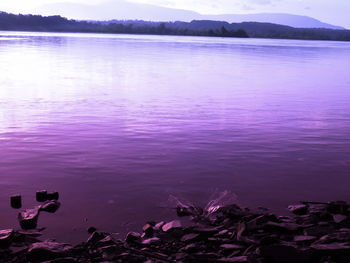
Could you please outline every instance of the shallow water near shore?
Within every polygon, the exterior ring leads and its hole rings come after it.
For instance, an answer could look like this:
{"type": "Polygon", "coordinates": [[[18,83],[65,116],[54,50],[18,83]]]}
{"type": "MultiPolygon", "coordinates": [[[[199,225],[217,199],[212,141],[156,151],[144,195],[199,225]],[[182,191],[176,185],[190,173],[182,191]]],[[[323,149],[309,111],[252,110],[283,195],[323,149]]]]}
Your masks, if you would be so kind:
{"type": "Polygon", "coordinates": [[[213,38],[196,37],[31,33],[0,32],[0,228],[18,227],[16,210],[10,209],[8,199],[11,194],[23,194],[24,207],[36,206],[35,191],[45,189],[60,192],[62,207],[55,215],[42,215],[38,225],[48,227],[48,233],[64,241],[77,241],[86,236],[85,229],[92,225],[102,230],[123,233],[131,229],[136,230],[146,221],[172,218],[175,212],[169,208],[168,197],[173,194],[204,206],[215,190],[231,190],[237,195],[240,203],[251,207],[264,206],[283,212],[286,205],[302,200],[326,201],[340,199],[349,201],[350,165],[350,44],[343,42],[213,38]]]}

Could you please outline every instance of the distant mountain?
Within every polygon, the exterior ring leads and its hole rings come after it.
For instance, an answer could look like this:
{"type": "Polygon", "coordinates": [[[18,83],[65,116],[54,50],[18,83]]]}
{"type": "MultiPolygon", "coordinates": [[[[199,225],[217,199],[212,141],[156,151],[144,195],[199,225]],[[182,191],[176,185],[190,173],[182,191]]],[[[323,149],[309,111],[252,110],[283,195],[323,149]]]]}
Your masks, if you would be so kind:
{"type": "Polygon", "coordinates": [[[297,28],[317,28],[340,29],[344,29],[343,27],[331,25],[331,24],[324,23],[316,19],[306,16],[294,15],[290,14],[272,13],[263,13],[259,14],[249,14],[241,15],[237,14],[217,15],[205,15],[206,19],[215,20],[219,20],[226,21],[231,23],[252,22],[271,23],[276,24],[285,25],[297,28]]]}
{"type": "Polygon", "coordinates": [[[84,20],[134,20],[157,21],[190,21],[194,19],[200,19],[201,15],[195,12],[186,10],[168,8],[147,4],[142,4],[129,2],[120,0],[120,1],[107,2],[96,5],[69,3],[56,3],[43,5],[32,12],[43,15],[59,15],[70,18],[84,20]]]}
{"type": "Polygon", "coordinates": [[[340,29],[344,28],[325,23],[311,17],[305,16],[286,14],[270,14],[266,13],[241,15],[237,14],[211,15],[203,15],[192,11],[162,7],[154,5],[134,3],[121,0],[117,2],[107,2],[97,5],[80,4],[70,3],[62,3],[46,4],[32,11],[35,13],[45,15],[60,15],[65,17],[83,20],[134,20],[157,21],[183,21],[188,22],[194,20],[217,20],[226,21],[231,23],[250,22],[258,22],[279,24],[299,28],[317,28],[340,29]]]}

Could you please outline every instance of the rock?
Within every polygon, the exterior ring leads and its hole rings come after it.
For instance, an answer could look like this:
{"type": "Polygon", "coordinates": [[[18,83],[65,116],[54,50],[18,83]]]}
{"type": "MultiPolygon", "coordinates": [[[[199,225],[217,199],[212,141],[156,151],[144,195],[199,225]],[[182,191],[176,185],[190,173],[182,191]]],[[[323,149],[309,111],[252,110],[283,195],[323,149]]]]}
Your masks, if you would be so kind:
{"type": "Polygon", "coordinates": [[[161,240],[159,238],[155,237],[151,238],[150,238],[142,241],[142,244],[147,245],[157,245],[161,243],[161,240]]]}
{"type": "Polygon", "coordinates": [[[224,258],[220,258],[222,259],[217,260],[218,262],[229,263],[241,263],[239,262],[248,263],[249,261],[247,256],[242,256],[238,257],[224,258]]]}
{"type": "Polygon", "coordinates": [[[47,193],[47,200],[58,200],[59,198],[59,193],[57,192],[53,192],[51,193],[47,193]]]}
{"type": "Polygon", "coordinates": [[[136,232],[129,232],[126,237],[126,242],[128,243],[132,243],[137,242],[141,240],[141,234],[136,232]]]}
{"type": "Polygon", "coordinates": [[[190,206],[178,205],[176,209],[177,213],[178,216],[180,217],[191,216],[195,215],[195,208],[190,206]]]}
{"type": "Polygon", "coordinates": [[[299,216],[295,218],[295,223],[302,225],[304,225],[313,224],[313,225],[318,223],[320,221],[319,217],[318,217],[315,215],[308,214],[306,215],[299,216]]]}
{"type": "Polygon", "coordinates": [[[232,244],[222,244],[220,247],[221,249],[226,250],[237,250],[244,249],[245,247],[240,245],[232,244]]]}
{"type": "Polygon", "coordinates": [[[154,229],[152,225],[150,224],[146,224],[143,228],[143,232],[145,237],[153,237],[154,233],[154,229]]]}
{"type": "Polygon", "coordinates": [[[180,221],[176,220],[170,222],[166,224],[165,223],[162,227],[162,229],[164,232],[168,232],[182,227],[182,225],[180,221]]]}
{"type": "Polygon", "coordinates": [[[34,229],[37,227],[37,224],[40,211],[40,207],[36,207],[32,209],[27,209],[19,213],[18,218],[21,228],[25,230],[34,229]]]}
{"type": "Polygon", "coordinates": [[[45,190],[41,190],[43,191],[37,191],[36,194],[36,200],[39,202],[44,202],[48,200],[47,193],[47,191],[45,190]]]}
{"type": "Polygon", "coordinates": [[[291,223],[282,223],[268,222],[264,227],[265,229],[270,230],[285,231],[289,232],[293,232],[298,230],[301,229],[301,226],[297,224],[291,223]]]}
{"type": "Polygon", "coordinates": [[[95,244],[100,241],[104,239],[107,235],[104,233],[95,231],[95,232],[92,233],[89,238],[88,237],[87,243],[91,245],[91,244],[95,244]]]}
{"type": "Polygon", "coordinates": [[[318,237],[326,235],[333,232],[335,228],[329,225],[326,225],[322,226],[318,225],[316,226],[315,226],[304,229],[304,235],[309,236],[314,236],[318,237]]]}
{"type": "Polygon", "coordinates": [[[104,247],[109,246],[116,245],[116,241],[109,235],[108,235],[102,239],[98,241],[97,242],[96,247],[104,247]]]}
{"type": "Polygon", "coordinates": [[[215,262],[221,257],[218,254],[214,253],[198,252],[199,253],[194,253],[191,255],[191,259],[192,257],[194,261],[189,261],[192,262],[215,262]]]}
{"type": "Polygon", "coordinates": [[[323,214],[327,214],[329,213],[328,210],[328,206],[329,208],[328,204],[309,204],[309,209],[308,209],[310,214],[312,214],[319,215],[319,216],[323,214]]]}
{"type": "Polygon", "coordinates": [[[156,224],[155,223],[154,230],[157,231],[161,230],[163,226],[165,223],[166,222],[162,221],[160,222],[156,224]]]}
{"type": "Polygon", "coordinates": [[[307,236],[301,235],[303,236],[296,236],[294,237],[294,241],[298,243],[310,243],[318,239],[316,238],[318,237],[312,236],[307,236]]]}
{"type": "Polygon", "coordinates": [[[329,208],[329,212],[333,214],[347,214],[347,212],[349,208],[350,207],[348,203],[344,201],[338,201],[334,202],[330,202],[328,208],[329,208]]]}
{"type": "Polygon", "coordinates": [[[336,232],[332,233],[331,233],[321,237],[319,241],[317,243],[321,244],[324,243],[329,243],[346,242],[350,242],[350,231],[348,230],[342,229],[336,232]]]}
{"type": "Polygon", "coordinates": [[[8,229],[6,230],[0,230],[0,248],[4,248],[9,246],[10,245],[14,235],[14,230],[12,229],[8,229]]]}
{"type": "Polygon", "coordinates": [[[260,250],[263,257],[266,262],[283,263],[308,263],[312,262],[311,258],[312,260],[313,255],[311,251],[307,251],[299,250],[293,246],[278,244],[269,246],[265,247],[262,247],[260,250]]]}
{"type": "Polygon", "coordinates": [[[16,231],[16,235],[17,234],[25,236],[34,237],[39,237],[43,235],[40,231],[36,230],[30,230],[26,231],[16,231]]]}
{"type": "Polygon", "coordinates": [[[116,245],[112,245],[108,246],[101,247],[97,250],[102,254],[103,259],[108,260],[115,262],[114,259],[118,256],[123,253],[123,249],[120,247],[116,245]]]}
{"type": "Polygon", "coordinates": [[[88,233],[91,234],[92,234],[97,231],[97,228],[93,227],[89,227],[87,230],[88,233]]]}
{"type": "Polygon", "coordinates": [[[70,245],[66,244],[49,241],[45,241],[43,242],[35,243],[29,248],[27,258],[30,261],[34,262],[38,262],[50,260],[67,256],[68,252],[73,248],[70,245]]]}
{"type": "Polygon", "coordinates": [[[246,210],[244,210],[239,206],[235,204],[233,204],[231,205],[223,206],[218,209],[217,212],[217,213],[221,213],[230,218],[240,218],[248,214],[246,210]]]}
{"type": "Polygon", "coordinates": [[[203,236],[212,236],[216,234],[220,231],[220,229],[216,227],[194,227],[193,229],[192,227],[192,232],[195,233],[201,234],[203,236]]]}
{"type": "Polygon", "coordinates": [[[66,258],[61,258],[52,260],[47,263],[75,263],[79,262],[75,259],[71,257],[64,257],[66,258]]]}
{"type": "Polygon", "coordinates": [[[245,223],[243,222],[241,222],[237,224],[237,229],[236,238],[239,242],[241,240],[244,233],[245,233],[246,229],[247,228],[245,223]]]}
{"type": "Polygon", "coordinates": [[[44,203],[44,204],[40,206],[40,211],[48,212],[50,213],[54,213],[59,209],[61,204],[59,204],[61,203],[55,200],[51,200],[53,201],[48,201],[44,203]]]}
{"type": "Polygon", "coordinates": [[[334,222],[338,224],[343,222],[347,220],[348,218],[347,216],[340,214],[334,214],[333,217],[334,222]]]}
{"type": "Polygon", "coordinates": [[[181,238],[181,241],[185,243],[192,242],[193,242],[199,239],[200,235],[198,234],[193,233],[185,235],[181,238]]]}
{"type": "Polygon", "coordinates": [[[186,246],[181,250],[186,252],[189,253],[194,253],[200,251],[200,247],[196,244],[190,244],[186,246]]]}
{"type": "Polygon", "coordinates": [[[19,195],[13,195],[15,196],[11,196],[10,201],[11,207],[15,209],[18,209],[22,207],[22,197],[19,195]]]}
{"type": "Polygon", "coordinates": [[[350,254],[350,245],[347,243],[332,243],[330,244],[315,244],[311,245],[311,248],[315,249],[319,254],[328,255],[338,255],[345,252],[345,253],[350,254]]]}
{"type": "Polygon", "coordinates": [[[260,240],[259,244],[261,245],[259,246],[267,246],[279,243],[280,240],[279,239],[276,235],[270,235],[265,237],[264,237],[260,240]]]}
{"type": "Polygon", "coordinates": [[[213,236],[220,237],[225,237],[229,235],[229,230],[225,229],[223,230],[222,230],[213,236]]]}
{"type": "Polygon", "coordinates": [[[301,205],[292,205],[288,206],[288,210],[294,214],[299,215],[303,215],[307,214],[308,208],[308,206],[303,204],[299,204],[301,205]]]}
{"type": "Polygon", "coordinates": [[[254,230],[260,228],[270,220],[269,216],[265,215],[261,215],[251,220],[246,223],[246,226],[248,230],[254,230]]]}

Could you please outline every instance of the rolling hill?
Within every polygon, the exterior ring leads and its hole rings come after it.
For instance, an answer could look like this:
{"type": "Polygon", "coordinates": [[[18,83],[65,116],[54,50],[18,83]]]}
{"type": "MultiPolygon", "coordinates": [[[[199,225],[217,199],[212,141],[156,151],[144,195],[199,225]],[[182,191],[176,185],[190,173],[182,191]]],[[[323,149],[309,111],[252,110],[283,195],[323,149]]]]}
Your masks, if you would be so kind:
{"type": "Polygon", "coordinates": [[[34,13],[44,15],[59,15],[73,19],[86,20],[134,20],[157,21],[182,21],[189,22],[193,20],[216,20],[225,21],[230,23],[253,22],[271,23],[289,26],[299,28],[317,28],[340,29],[344,28],[322,22],[316,19],[306,16],[287,14],[248,14],[244,15],[240,14],[206,15],[197,13],[192,11],[162,7],[154,5],[134,3],[121,0],[117,2],[107,2],[96,5],[68,3],[57,3],[44,5],[32,11],[34,13]]]}

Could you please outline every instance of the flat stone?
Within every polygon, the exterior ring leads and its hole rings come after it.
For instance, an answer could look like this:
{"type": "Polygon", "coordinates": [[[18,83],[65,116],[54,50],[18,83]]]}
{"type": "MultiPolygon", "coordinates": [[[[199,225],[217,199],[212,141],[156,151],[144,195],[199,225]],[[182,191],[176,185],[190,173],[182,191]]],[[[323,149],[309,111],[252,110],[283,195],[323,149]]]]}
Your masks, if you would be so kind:
{"type": "Polygon", "coordinates": [[[215,235],[215,236],[220,237],[224,237],[229,235],[229,230],[225,229],[223,230],[222,230],[216,234],[215,235]]]}
{"type": "Polygon", "coordinates": [[[19,213],[18,218],[21,228],[25,230],[34,229],[37,227],[37,223],[40,211],[40,207],[36,207],[32,209],[27,209],[19,213]]]}
{"type": "Polygon", "coordinates": [[[269,216],[265,215],[261,215],[247,222],[246,225],[247,229],[252,230],[257,229],[261,227],[268,222],[269,222],[270,219],[269,216]]]}
{"type": "Polygon", "coordinates": [[[52,260],[47,263],[75,263],[79,262],[75,259],[71,257],[64,257],[66,258],[61,258],[52,260]]]}
{"type": "Polygon", "coordinates": [[[309,236],[316,236],[318,237],[326,235],[334,231],[334,227],[327,225],[322,226],[318,225],[319,226],[315,226],[304,229],[304,235],[309,236]]]}
{"type": "Polygon", "coordinates": [[[235,250],[244,249],[245,247],[240,245],[232,244],[223,244],[219,247],[222,249],[227,250],[235,250]]]}
{"type": "Polygon", "coordinates": [[[207,236],[211,236],[217,234],[220,230],[219,228],[215,227],[194,227],[193,229],[192,227],[192,232],[202,234],[200,235],[207,236]]]}
{"type": "Polygon", "coordinates": [[[153,237],[154,233],[154,229],[152,225],[148,224],[146,224],[143,228],[144,235],[147,237],[153,237]]]}
{"type": "Polygon", "coordinates": [[[34,261],[34,262],[51,260],[62,257],[65,257],[67,254],[72,248],[70,245],[66,244],[49,241],[45,241],[43,242],[35,243],[29,248],[27,257],[29,261],[34,261]]]}
{"type": "Polygon", "coordinates": [[[54,213],[59,209],[61,204],[59,204],[61,203],[55,200],[50,200],[52,201],[48,201],[44,203],[44,204],[40,206],[40,211],[42,211],[50,213],[54,213]]]}
{"type": "Polygon", "coordinates": [[[340,214],[334,214],[333,216],[332,214],[334,222],[338,224],[339,223],[341,223],[347,220],[348,218],[347,216],[340,214]]]}
{"type": "Polygon", "coordinates": [[[190,243],[192,244],[189,244],[186,246],[182,248],[182,251],[189,253],[194,253],[200,251],[201,249],[199,245],[195,243],[190,243]]]}
{"type": "Polygon", "coordinates": [[[306,205],[301,204],[299,205],[292,205],[288,206],[288,210],[294,214],[299,215],[303,215],[307,214],[308,208],[308,206],[306,205]]]}
{"type": "Polygon", "coordinates": [[[165,223],[162,227],[162,229],[164,232],[168,232],[175,229],[181,228],[182,226],[181,222],[177,220],[175,220],[170,222],[166,224],[165,223]]]}
{"type": "Polygon", "coordinates": [[[301,226],[297,224],[291,223],[282,223],[268,222],[265,226],[266,229],[268,229],[282,231],[286,231],[293,232],[298,230],[301,229],[301,226]]]}
{"type": "Polygon", "coordinates": [[[14,230],[12,229],[9,229],[5,230],[0,230],[0,248],[2,247],[6,247],[10,245],[11,242],[14,235],[14,230]]]}
{"type": "Polygon", "coordinates": [[[294,221],[298,224],[302,225],[313,224],[313,225],[317,224],[320,220],[318,216],[310,214],[306,214],[308,215],[302,215],[295,218],[296,221],[294,221]]]}
{"type": "Polygon", "coordinates": [[[196,214],[196,209],[194,207],[190,206],[188,206],[178,205],[176,209],[177,213],[177,214],[179,217],[192,216],[196,214]]]}
{"type": "Polygon", "coordinates": [[[25,230],[23,231],[16,231],[16,233],[24,236],[37,237],[42,236],[43,234],[43,233],[37,230],[25,230]]]}
{"type": "Polygon", "coordinates": [[[326,235],[321,237],[318,243],[329,243],[350,242],[350,232],[342,229],[342,230],[337,231],[333,233],[329,234],[326,235]]]}
{"type": "Polygon", "coordinates": [[[346,252],[350,254],[350,245],[347,243],[332,243],[330,244],[317,244],[311,245],[311,248],[315,249],[318,252],[325,254],[334,254],[339,255],[337,254],[346,252]]]}
{"type": "Polygon", "coordinates": [[[154,229],[156,231],[158,231],[162,229],[162,226],[166,223],[164,221],[160,221],[162,222],[157,222],[159,223],[155,224],[154,229]]]}
{"type": "Polygon", "coordinates": [[[220,256],[218,254],[214,253],[206,253],[198,252],[200,253],[195,253],[191,255],[194,259],[195,261],[193,262],[216,262],[214,261],[220,258],[220,256]]]}
{"type": "Polygon", "coordinates": [[[296,236],[294,237],[294,241],[298,243],[305,243],[312,242],[318,239],[316,238],[318,237],[312,236],[306,236],[302,235],[300,236],[296,236]]]}
{"type": "Polygon", "coordinates": [[[267,247],[263,247],[260,249],[263,257],[266,262],[283,263],[307,263],[312,262],[311,260],[312,256],[313,256],[311,251],[305,251],[299,250],[293,246],[278,244],[274,245],[268,246],[267,247]]]}
{"type": "Polygon", "coordinates": [[[104,239],[105,237],[106,239],[106,234],[104,233],[98,232],[96,231],[92,233],[89,237],[87,241],[88,244],[94,244],[104,239]]]}
{"type": "Polygon", "coordinates": [[[142,241],[142,244],[147,245],[156,245],[161,243],[161,240],[159,238],[155,237],[147,239],[146,239],[142,241]]]}
{"type": "Polygon", "coordinates": [[[141,240],[141,234],[136,232],[129,232],[126,237],[126,242],[129,243],[137,242],[141,240]]]}
{"type": "Polygon", "coordinates": [[[118,256],[123,253],[124,249],[119,246],[115,245],[112,245],[108,246],[101,247],[97,250],[102,254],[103,259],[108,260],[112,260],[118,256]]]}
{"type": "Polygon", "coordinates": [[[328,211],[329,205],[327,204],[310,204],[308,210],[310,214],[314,214],[318,215],[326,213],[328,213],[328,211]]]}
{"type": "Polygon", "coordinates": [[[198,234],[193,233],[185,235],[181,238],[181,241],[186,243],[188,242],[192,242],[198,239],[201,236],[198,234]]]}
{"type": "Polygon", "coordinates": [[[350,206],[347,202],[343,201],[337,201],[333,202],[329,202],[329,208],[328,206],[330,213],[335,214],[346,214],[350,206]]]}
{"type": "Polygon", "coordinates": [[[237,257],[225,258],[220,258],[222,259],[217,260],[218,262],[229,263],[239,263],[241,262],[246,263],[244,262],[248,263],[249,261],[248,262],[248,257],[246,256],[241,256],[237,257]]]}
{"type": "Polygon", "coordinates": [[[110,236],[109,235],[105,237],[97,242],[96,247],[102,247],[111,246],[116,244],[115,240],[110,236]]]}

